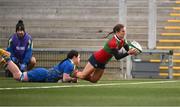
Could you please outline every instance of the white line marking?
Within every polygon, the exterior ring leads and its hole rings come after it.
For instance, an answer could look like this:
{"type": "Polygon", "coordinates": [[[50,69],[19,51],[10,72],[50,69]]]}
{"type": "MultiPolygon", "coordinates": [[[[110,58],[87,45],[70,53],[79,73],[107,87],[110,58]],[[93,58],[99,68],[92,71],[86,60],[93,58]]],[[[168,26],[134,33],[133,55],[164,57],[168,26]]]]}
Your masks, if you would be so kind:
{"type": "Polygon", "coordinates": [[[43,89],[58,88],[64,88],[79,87],[92,87],[107,86],[113,86],[118,85],[116,86],[121,85],[130,85],[145,84],[155,84],[166,83],[179,82],[177,81],[155,81],[151,82],[139,82],[125,83],[111,83],[107,84],[109,83],[105,84],[96,84],[82,85],[71,85],[73,84],[69,85],[57,86],[48,86],[34,87],[22,87],[8,88],[0,88],[0,92],[2,90],[19,90],[34,89],[43,89]]]}

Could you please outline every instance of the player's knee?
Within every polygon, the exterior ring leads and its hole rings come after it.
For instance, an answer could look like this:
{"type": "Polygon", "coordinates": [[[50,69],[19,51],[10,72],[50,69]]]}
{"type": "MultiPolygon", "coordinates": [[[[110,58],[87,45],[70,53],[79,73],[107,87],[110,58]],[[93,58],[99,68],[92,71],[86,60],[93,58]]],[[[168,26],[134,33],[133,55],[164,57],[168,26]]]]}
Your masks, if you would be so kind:
{"type": "Polygon", "coordinates": [[[35,57],[32,57],[27,67],[27,71],[31,70],[35,65],[36,64],[36,60],[35,57]]]}
{"type": "Polygon", "coordinates": [[[36,64],[36,60],[35,57],[32,57],[31,60],[31,64],[34,65],[36,64]]]}
{"type": "Polygon", "coordinates": [[[100,78],[95,77],[91,77],[89,80],[91,81],[89,82],[96,83],[98,82],[100,78]]]}
{"type": "Polygon", "coordinates": [[[97,80],[93,79],[89,81],[92,83],[97,83],[99,81],[97,80]]]}
{"type": "Polygon", "coordinates": [[[85,80],[90,81],[92,83],[97,83],[99,79],[94,78],[91,76],[89,76],[84,79],[85,80]]]}

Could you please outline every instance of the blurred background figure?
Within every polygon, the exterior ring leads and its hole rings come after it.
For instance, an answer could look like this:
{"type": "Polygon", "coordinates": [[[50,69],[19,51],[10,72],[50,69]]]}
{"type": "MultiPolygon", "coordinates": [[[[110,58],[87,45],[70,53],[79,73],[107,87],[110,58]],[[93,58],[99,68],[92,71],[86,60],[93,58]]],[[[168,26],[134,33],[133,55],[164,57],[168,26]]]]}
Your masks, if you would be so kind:
{"type": "MultiPolygon", "coordinates": [[[[16,25],[16,29],[14,34],[10,36],[9,41],[8,39],[8,44],[7,51],[11,53],[11,57],[10,55],[12,61],[17,65],[22,72],[32,69],[35,65],[36,64],[36,60],[35,57],[32,56],[32,52],[33,46],[32,38],[26,31],[25,33],[25,28],[24,24],[22,20],[19,20],[17,24],[16,25]]],[[[12,75],[7,69],[5,72],[5,76],[8,77],[12,77],[12,75]]]]}

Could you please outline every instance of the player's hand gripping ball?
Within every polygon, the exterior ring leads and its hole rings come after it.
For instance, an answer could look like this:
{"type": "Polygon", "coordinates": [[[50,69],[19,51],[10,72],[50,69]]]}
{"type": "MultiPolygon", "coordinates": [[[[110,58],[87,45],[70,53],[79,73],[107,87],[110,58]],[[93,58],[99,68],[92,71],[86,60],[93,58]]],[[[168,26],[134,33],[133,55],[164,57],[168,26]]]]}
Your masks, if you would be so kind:
{"type": "Polygon", "coordinates": [[[128,43],[129,47],[129,49],[133,49],[132,48],[136,49],[136,55],[140,54],[142,52],[142,48],[140,44],[136,41],[133,41],[128,43]]]}

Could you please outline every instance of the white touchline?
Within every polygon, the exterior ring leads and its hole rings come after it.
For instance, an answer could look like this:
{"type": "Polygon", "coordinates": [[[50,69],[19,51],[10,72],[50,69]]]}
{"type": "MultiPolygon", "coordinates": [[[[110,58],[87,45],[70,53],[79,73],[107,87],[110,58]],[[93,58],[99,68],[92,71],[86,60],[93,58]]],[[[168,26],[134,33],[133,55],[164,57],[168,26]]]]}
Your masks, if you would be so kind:
{"type": "Polygon", "coordinates": [[[7,88],[0,88],[0,92],[2,90],[18,90],[33,89],[42,89],[57,88],[64,88],[79,87],[91,87],[106,86],[111,86],[118,85],[116,86],[121,85],[129,85],[144,84],[155,84],[166,83],[175,82],[179,82],[177,81],[154,81],[152,82],[139,82],[125,83],[114,83],[100,84],[96,84],[82,85],[70,85],[56,86],[47,86],[33,87],[21,87],[7,88]]]}

